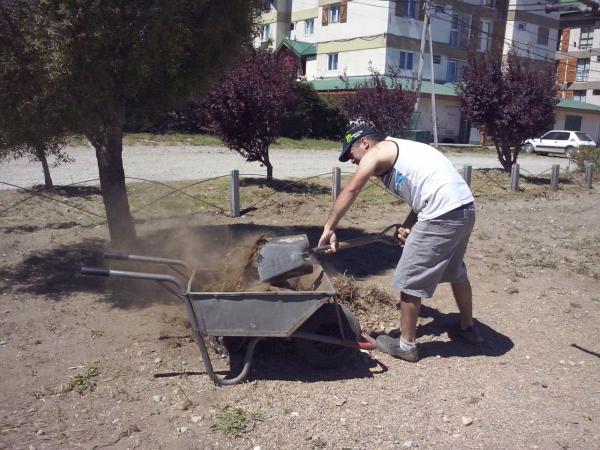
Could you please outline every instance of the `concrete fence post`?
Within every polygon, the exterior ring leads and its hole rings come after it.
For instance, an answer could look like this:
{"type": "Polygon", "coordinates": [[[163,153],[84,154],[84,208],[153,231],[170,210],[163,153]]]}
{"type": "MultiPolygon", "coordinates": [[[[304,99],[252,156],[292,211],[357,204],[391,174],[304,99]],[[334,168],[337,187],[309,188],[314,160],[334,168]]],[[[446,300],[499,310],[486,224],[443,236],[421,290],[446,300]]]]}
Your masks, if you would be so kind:
{"type": "Polygon", "coordinates": [[[588,188],[592,188],[593,179],[594,163],[587,163],[585,167],[585,186],[588,188]]]}
{"type": "Polygon", "coordinates": [[[512,165],[511,170],[511,191],[516,192],[519,190],[519,164],[516,163],[512,165]]]}
{"type": "Polygon", "coordinates": [[[333,167],[332,172],[332,200],[335,201],[341,190],[341,169],[338,167],[333,167]]]}
{"type": "Polygon", "coordinates": [[[550,185],[551,183],[551,189],[554,191],[558,190],[559,180],[560,169],[560,165],[556,164],[552,166],[550,185]]]}
{"type": "Polygon", "coordinates": [[[232,217],[240,217],[240,206],[239,183],[239,170],[234,168],[231,172],[230,190],[231,206],[231,213],[232,217]]]}
{"type": "Polygon", "coordinates": [[[463,167],[463,177],[468,186],[471,187],[472,177],[472,166],[466,163],[463,167]]]}

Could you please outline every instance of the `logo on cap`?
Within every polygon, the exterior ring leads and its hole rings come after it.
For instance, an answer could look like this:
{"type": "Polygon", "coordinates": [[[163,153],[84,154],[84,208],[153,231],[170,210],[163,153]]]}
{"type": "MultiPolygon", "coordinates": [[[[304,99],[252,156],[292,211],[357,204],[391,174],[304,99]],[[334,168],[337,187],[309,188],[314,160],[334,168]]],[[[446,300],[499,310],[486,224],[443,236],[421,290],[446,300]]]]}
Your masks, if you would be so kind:
{"type": "Polygon", "coordinates": [[[352,142],[352,140],[357,138],[361,136],[363,133],[363,131],[361,129],[353,134],[348,133],[345,137],[346,142],[348,143],[352,142]]]}

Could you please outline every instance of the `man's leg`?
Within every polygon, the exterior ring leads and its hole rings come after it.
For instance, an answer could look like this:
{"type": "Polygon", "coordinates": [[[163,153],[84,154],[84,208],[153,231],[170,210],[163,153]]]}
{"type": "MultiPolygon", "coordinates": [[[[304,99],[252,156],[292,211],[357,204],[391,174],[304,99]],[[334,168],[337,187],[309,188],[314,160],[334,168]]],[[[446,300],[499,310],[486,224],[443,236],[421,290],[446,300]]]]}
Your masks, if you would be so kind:
{"type": "Polygon", "coordinates": [[[387,335],[382,335],[377,338],[377,346],[379,350],[389,354],[397,358],[412,362],[418,361],[418,352],[415,341],[416,335],[416,327],[421,304],[421,298],[413,296],[404,293],[400,293],[401,303],[400,307],[401,311],[401,337],[397,339],[387,335]]]}
{"type": "Polygon", "coordinates": [[[483,343],[483,340],[474,324],[472,312],[472,290],[469,280],[465,282],[459,283],[451,283],[452,289],[460,314],[460,320],[459,324],[456,328],[449,331],[450,336],[459,337],[472,344],[478,344],[483,343]]]}
{"type": "Polygon", "coordinates": [[[463,330],[473,325],[472,306],[472,289],[469,281],[468,280],[464,283],[451,283],[453,294],[460,313],[460,325],[463,330]]]}
{"type": "Polygon", "coordinates": [[[401,292],[401,308],[401,338],[407,342],[413,343],[416,338],[416,328],[421,305],[421,299],[417,297],[401,292]]]}

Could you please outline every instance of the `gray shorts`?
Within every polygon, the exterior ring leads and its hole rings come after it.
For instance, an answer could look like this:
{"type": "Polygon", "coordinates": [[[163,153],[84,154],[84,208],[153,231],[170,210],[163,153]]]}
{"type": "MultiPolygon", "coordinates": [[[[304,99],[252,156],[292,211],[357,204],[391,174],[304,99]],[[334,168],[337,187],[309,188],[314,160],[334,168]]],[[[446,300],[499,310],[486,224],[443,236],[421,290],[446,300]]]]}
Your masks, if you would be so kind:
{"type": "Polygon", "coordinates": [[[393,287],[407,294],[421,298],[431,298],[438,284],[444,282],[452,282],[463,283],[468,281],[468,277],[466,267],[463,261],[470,235],[475,222],[475,206],[471,203],[431,220],[418,222],[413,226],[405,244],[403,252],[393,277],[393,287]]]}

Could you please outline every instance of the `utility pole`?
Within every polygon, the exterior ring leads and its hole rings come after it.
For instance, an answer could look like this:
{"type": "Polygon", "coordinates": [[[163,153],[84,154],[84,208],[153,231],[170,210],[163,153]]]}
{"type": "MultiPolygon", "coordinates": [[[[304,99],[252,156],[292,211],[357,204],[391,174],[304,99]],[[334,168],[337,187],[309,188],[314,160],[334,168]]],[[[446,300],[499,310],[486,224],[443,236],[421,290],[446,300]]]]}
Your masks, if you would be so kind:
{"type": "Polygon", "coordinates": [[[429,0],[425,0],[423,4],[424,14],[423,27],[421,39],[417,77],[417,96],[415,104],[415,112],[418,112],[420,104],[420,99],[423,74],[424,62],[425,42],[428,34],[429,43],[430,63],[431,98],[432,125],[433,127],[434,147],[438,148],[437,123],[435,100],[435,83],[433,55],[431,24],[430,12],[433,7],[429,0]]]}

